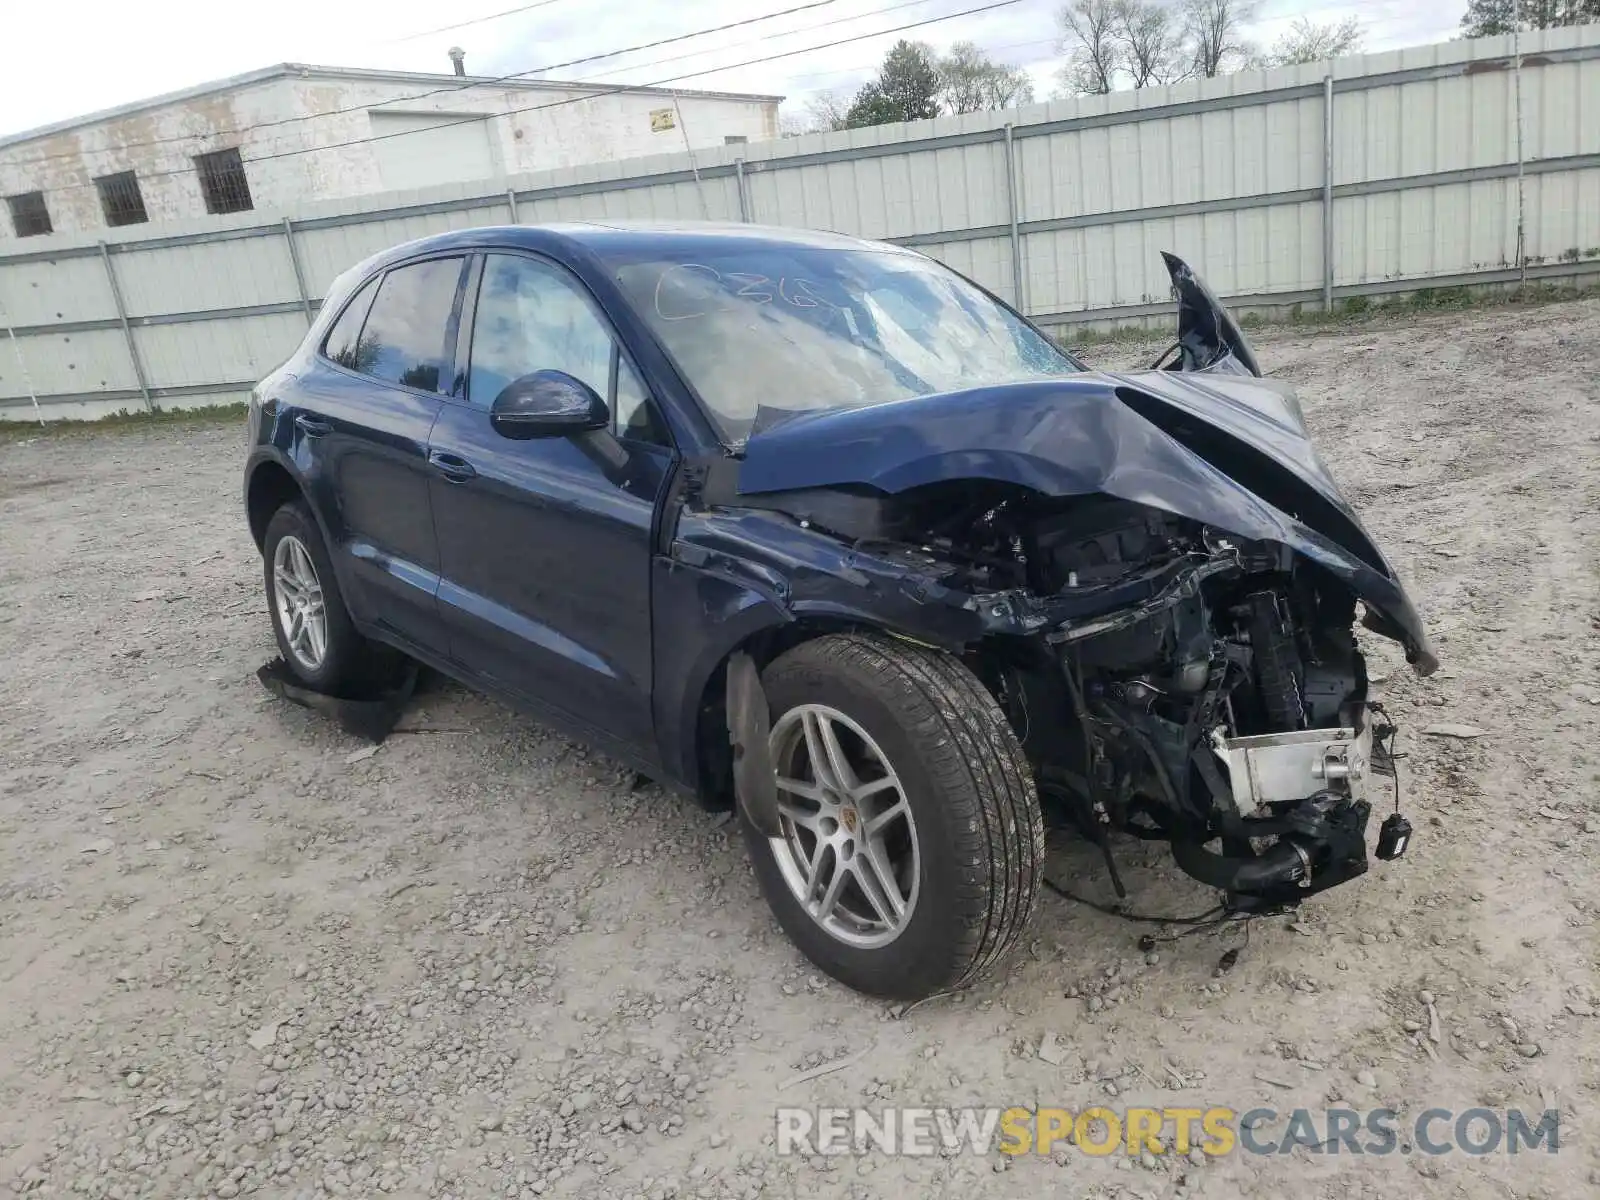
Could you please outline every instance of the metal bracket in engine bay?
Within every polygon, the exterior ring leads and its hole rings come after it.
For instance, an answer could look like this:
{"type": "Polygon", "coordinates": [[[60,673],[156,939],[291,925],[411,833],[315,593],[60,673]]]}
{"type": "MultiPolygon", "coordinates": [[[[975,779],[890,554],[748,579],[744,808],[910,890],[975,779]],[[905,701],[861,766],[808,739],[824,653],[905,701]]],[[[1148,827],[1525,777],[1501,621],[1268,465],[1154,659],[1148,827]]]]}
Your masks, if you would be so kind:
{"type": "Polygon", "coordinates": [[[1364,704],[1353,711],[1354,725],[1228,738],[1219,728],[1212,733],[1211,746],[1227,768],[1236,816],[1251,817],[1271,803],[1294,801],[1330,788],[1347,792],[1354,799],[1365,799],[1365,781],[1372,768],[1372,730],[1364,704]]]}

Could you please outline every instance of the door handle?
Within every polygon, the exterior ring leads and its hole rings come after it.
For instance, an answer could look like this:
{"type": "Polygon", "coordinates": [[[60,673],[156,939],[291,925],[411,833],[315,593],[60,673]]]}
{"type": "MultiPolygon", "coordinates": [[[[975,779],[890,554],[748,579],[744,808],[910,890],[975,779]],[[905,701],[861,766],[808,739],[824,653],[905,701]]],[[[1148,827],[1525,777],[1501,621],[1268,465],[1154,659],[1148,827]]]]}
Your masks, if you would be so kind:
{"type": "Polygon", "coordinates": [[[436,450],[429,452],[428,459],[431,466],[450,481],[459,483],[466,482],[476,477],[476,470],[468,461],[457,455],[436,450]]]}
{"type": "Polygon", "coordinates": [[[304,415],[295,416],[295,426],[309,437],[319,437],[332,433],[332,424],[304,415]]]}

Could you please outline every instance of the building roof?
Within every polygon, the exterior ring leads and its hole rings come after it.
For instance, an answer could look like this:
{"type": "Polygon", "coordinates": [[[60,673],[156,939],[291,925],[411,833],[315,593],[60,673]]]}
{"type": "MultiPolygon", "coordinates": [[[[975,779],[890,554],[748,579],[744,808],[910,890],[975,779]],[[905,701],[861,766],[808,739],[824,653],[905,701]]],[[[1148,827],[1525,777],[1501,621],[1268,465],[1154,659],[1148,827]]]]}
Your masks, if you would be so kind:
{"type": "Polygon", "coordinates": [[[580,93],[609,93],[622,91],[660,96],[778,103],[783,96],[557,80],[523,75],[515,78],[322,66],[294,63],[279,64],[137,101],[0,137],[0,149],[180,102],[284,78],[313,79],[406,84],[432,89],[445,85],[467,90],[475,86],[580,93]]]}

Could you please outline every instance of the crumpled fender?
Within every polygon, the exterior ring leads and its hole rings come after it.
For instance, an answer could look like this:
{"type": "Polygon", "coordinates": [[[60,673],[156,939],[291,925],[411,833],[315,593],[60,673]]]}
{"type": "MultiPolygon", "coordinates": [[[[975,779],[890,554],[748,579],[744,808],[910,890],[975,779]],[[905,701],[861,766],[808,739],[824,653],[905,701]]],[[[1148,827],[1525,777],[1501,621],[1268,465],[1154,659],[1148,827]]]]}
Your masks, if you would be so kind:
{"type": "Polygon", "coordinates": [[[977,479],[1011,483],[1055,498],[1101,493],[1174,513],[1244,538],[1284,544],[1329,571],[1367,605],[1374,629],[1402,643],[1418,673],[1430,674],[1438,664],[1416,609],[1306,436],[1297,405],[1281,386],[1242,377],[1148,372],[1126,375],[1096,373],[923,396],[865,407],[805,414],[752,436],[745,445],[736,490],[743,495],[832,486],[862,486],[893,494],[933,483],[977,479]],[[1262,492],[1307,487],[1320,501],[1302,518],[1275,506],[1135,409],[1164,404],[1166,415],[1204,423],[1253,455],[1262,492]]]}
{"type": "Polygon", "coordinates": [[[1243,373],[1258,377],[1262,375],[1256,356],[1240,328],[1214,293],[1183,259],[1163,250],[1162,257],[1168,270],[1178,302],[1178,342],[1189,371],[1225,369],[1224,360],[1231,359],[1243,373]]]}

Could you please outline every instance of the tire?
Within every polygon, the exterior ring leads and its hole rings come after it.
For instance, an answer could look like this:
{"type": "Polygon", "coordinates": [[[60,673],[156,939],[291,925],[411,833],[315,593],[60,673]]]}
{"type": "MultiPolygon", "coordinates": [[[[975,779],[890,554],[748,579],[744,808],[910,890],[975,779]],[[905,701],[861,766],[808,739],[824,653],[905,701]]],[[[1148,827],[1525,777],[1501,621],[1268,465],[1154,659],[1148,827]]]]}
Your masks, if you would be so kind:
{"type": "Polygon", "coordinates": [[[294,676],[309,689],[338,696],[372,686],[392,664],[388,655],[359,635],[345,606],[333,566],[317,524],[303,503],[293,500],[279,507],[269,520],[263,542],[263,565],[268,607],[280,653],[294,676]],[[285,626],[280,603],[280,588],[276,570],[280,548],[287,539],[295,544],[284,551],[291,555],[296,547],[303,549],[313,570],[325,628],[321,657],[314,663],[307,662],[302,648],[295,647],[285,626]]]}
{"type": "Polygon", "coordinates": [[[1043,819],[1032,774],[1018,741],[995,700],[968,669],[951,655],[883,635],[854,633],[825,636],[790,649],[762,673],[772,721],[772,750],[780,779],[816,780],[810,754],[815,719],[838,713],[832,746],[843,749],[852,778],[882,790],[836,809],[837,821],[818,818],[828,786],[817,782],[808,795],[782,789],[785,837],[768,841],[746,819],[741,821],[760,888],[783,929],[812,963],[848,987],[875,996],[911,1001],[968,984],[1009,952],[1031,916],[1038,890],[1044,850],[1043,819]],[[826,925],[800,899],[808,894],[820,910],[826,890],[815,867],[807,871],[807,842],[820,857],[822,833],[838,838],[843,825],[854,838],[827,861],[854,864],[826,925]],[[867,899],[866,875],[881,902],[893,885],[902,904],[898,931],[869,918],[895,909],[867,899]],[[867,845],[868,832],[879,821],[889,821],[875,847],[867,845]],[[883,777],[871,778],[873,750],[885,761],[883,777]],[[901,799],[910,818],[885,815],[898,807],[901,799]],[[891,864],[888,882],[874,864],[891,864]]]}

